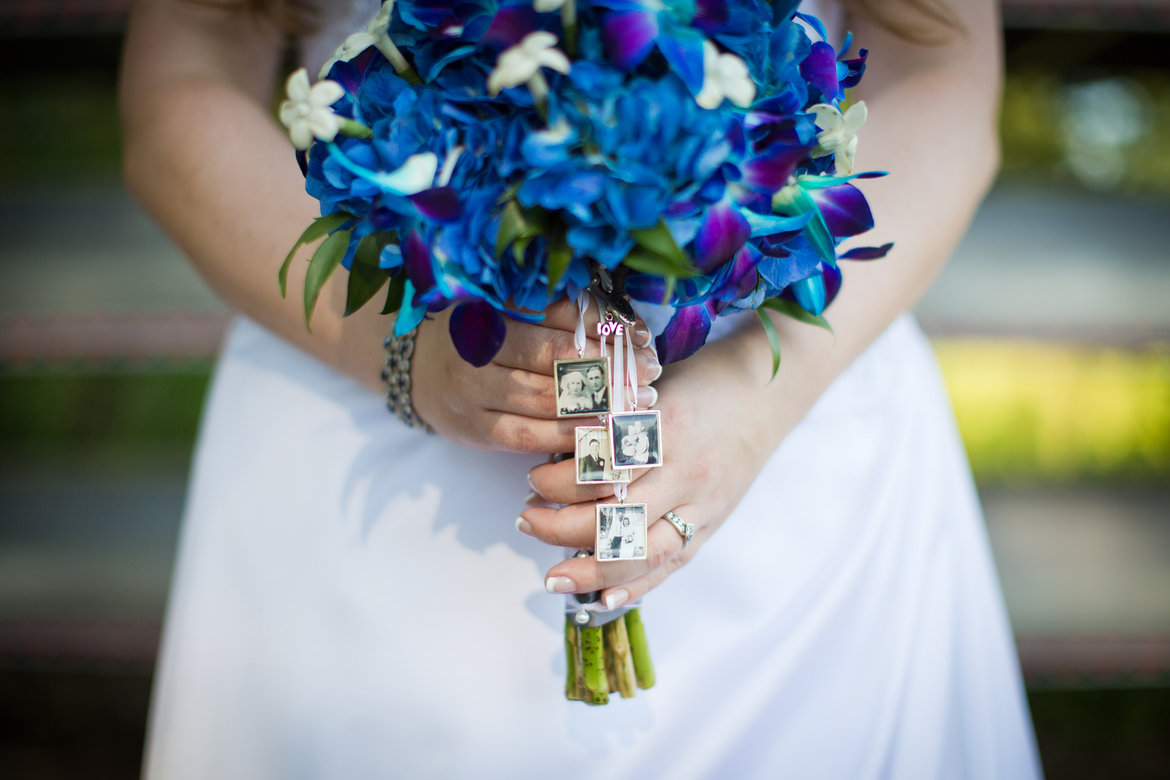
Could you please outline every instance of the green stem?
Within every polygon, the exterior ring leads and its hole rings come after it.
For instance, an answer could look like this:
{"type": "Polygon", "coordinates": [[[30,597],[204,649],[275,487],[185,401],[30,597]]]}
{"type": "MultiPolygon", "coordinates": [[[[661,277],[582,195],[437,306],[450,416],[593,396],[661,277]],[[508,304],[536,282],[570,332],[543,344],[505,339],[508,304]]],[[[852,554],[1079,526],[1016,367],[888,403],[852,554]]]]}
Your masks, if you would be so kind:
{"type": "Polygon", "coordinates": [[[561,8],[563,35],[564,46],[567,54],[571,58],[575,57],[577,53],[578,32],[576,0],[566,0],[561,8]]]}
{"type": "Polygon", "coordinates": [[[645,689],[653,687],[655,680],[655,675],[646,640],[645,631],[640,615],[640,609],[633,609],[625,614],[624,619],[629,638],[630,648],[638,687],[645,689]]]}
{"type": "Polygon", "coordinates": [[[581,661],[580,632],[571,615],[566,615],[565,626],[565,644],[567,667],[566,689],[565,694],[567,700],[582,701],[584,696],[583,671],[581,661]]]}
{"type": "Polygon", "coordinates": [[[356,138],[372,138],[373,134],[371,129],[357,121],[349,118],[339,117],[339,133],[345,136],[356,138]]]}
{"type": "Polygon", "coordinates": [[[609,703],[608,682],[605,666],[603,630],[599,625],[580,629],[585,689],[585,700],[588,705],[603,705],[609,703]]]}

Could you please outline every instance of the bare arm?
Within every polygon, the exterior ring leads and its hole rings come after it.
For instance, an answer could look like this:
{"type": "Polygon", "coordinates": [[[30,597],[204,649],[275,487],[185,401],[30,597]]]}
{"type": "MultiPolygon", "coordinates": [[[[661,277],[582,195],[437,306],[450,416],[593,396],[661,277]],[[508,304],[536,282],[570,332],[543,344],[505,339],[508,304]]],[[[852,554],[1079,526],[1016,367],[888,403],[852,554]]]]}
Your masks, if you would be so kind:
{"type": "MultiPolygon", "coordinates": [[[[843,263],[845,278],[842,293],[827,312],[837,335],[776,317],[784,352],[779,375],[769,383],[770,351],[765,335],[755,323],[728,338],[708,345],[693,357],[669,367],[658,385],[667,447],[665,466],[643,476],[630,488],[630,500],[647,502],[652,518],[673,510],[698,527],[695,543],[682,552],[680,535],[664,521],[651,526],[648,561],[597,566],[592,559],[573,559],[554,566],[548,576],[569,578],[571,590],[588,591],[604,587],[607,598],[620,590],[636,599],[688,560],[734,508],[774,448],[803,417],[831,382],[900,314],[913,306],[959,242],[998,165],[995,126],[1000,78],[998,13],[992,0],[953,5],[967,31],[941,46],[912,45],[863,18],[851,19],[851,27],[872,53],[860,91],[869,108],[870,119],[862,132],[856,170],[883,169],[893,172],[888,178],[863,183],[879,227],[861,237],[867,244],[897,241],[889,257],[872,263],[843,263]]],[[[558,510],[534,506],[523,514],[537,537],[566,546],[589,546],[594,514],[587,504],[558,510]]],[[[532,475],[535,486],[548,499],[558,503],[591,497],[570,483],[565,465],[539,466],[532,475]]]]}
{"type": "Polygon", "coordinates": [[[335,278],[323,295],[312,334],[305,327],[299,305],[303,273],[290,273],[289,300],[282,300],[276,290],[276,269],[299,234],[318,211],[293,160],[290,144],[268,115],[282,49],[281,34],[265,21],[243,11],[170,0],[149,0],[135,4],[128,31],[121,78],[121,109],[124,130],[125,178],[130,189],[182,248],[214,290],[231,305],[307,351],[374,388],[379,384],[380,346],[388,325],[374,314],[359,314],[342,320],[344,279],[335,278]]]}

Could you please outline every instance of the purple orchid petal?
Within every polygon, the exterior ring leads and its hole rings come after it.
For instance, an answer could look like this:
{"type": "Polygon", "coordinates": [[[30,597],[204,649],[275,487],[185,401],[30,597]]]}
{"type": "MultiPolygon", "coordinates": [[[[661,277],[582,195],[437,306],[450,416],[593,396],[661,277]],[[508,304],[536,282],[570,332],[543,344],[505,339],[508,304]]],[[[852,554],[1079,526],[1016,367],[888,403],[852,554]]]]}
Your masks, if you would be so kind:
{"type": "Polygon", "coordinates": [[[776,192],[786,184],[800,162],[806,158],[809,150],[803,146],[784,146],[771,150],[767,154],[750,159],[741,166],[744,173],[744,184],[769,193],[776,192]]]}
{"type": "Polygon", "coordinates": [[[719,297],[724,303],[741,299],[747,296],[756,288],[758,280],[758,266],[763,256],[751,245],[745,245],[735,256],[732,261],[730,272],[720,290],[719,297]]]}
{"type": "Polygon", "coordinates": [[[839,267],[833,266],[825,266],[823,269],[823,274],[825,290],[825,307],[832,303],[841,289],[843,278],[839,267]]]}
{"type": "Polygon", "coordinates": [[[845,260],[864,261],[882,258],[886,256],[893,246],[892,242],[880,246],[858,247],[850,250],[840,255],[839,259],[845,260]]]}
{"type": "Polygon", "coordinates": [[[686,358],[698,350],[705,342],[710,329],[713,316],[713,306],[709,301],[694,305],[677,308],[664,330],[656,339],[656,347],[661,364],[666,365],[686,358]]]}
{"type": "Polygon", "coordinates": [[[693,243],[696,264],[705,274],[713,271],[728,261],[740,250],[751,235],[751,228],[747,221],[734,206],[726,201],[712,205],[708,209],[693,243]]]}
{"type": "Polygon", "coordinates": [[[602,23],[602,35],[606,51],[611,61],[618,67],[624,70],[631,69],[643,61],[649,53],[658,37],[660,30],[657,14],[642,9],[607,14],[602,23]]]}
{"type": "Polygon", "coordinates": [[[517,44],[528,34],[537,29],[535,9],[529,4],[518,4],[504,6],[496,11],[491,25],[481,40],[482,43],[496,47],[502,50],[517,44]]]}
{"type": "Polygon", "coordinates": [[[837,186],[821,189],[812,190],[808,194],[816,203],[832,235],[838,239],[856,235],[871,229],[874,225],[874,220],[866,199],[860,190],[850,184],[842,184],[837,186]]]}
{"type": "Polygon", "coordinates": [[[832,46],[821,40],[812,45],[810,52],[800,66],[800,73],[808,82],[820,91],[826,100],[839,100],[843,95],[837,76],[836,52],[832,46]]]}
{"type": "Polygon", "coordinates": [[[793,283],[789,288],[799,305],[812,315],[820,315],[827,304],[826,288],[825,281],[822,275],[818,273],[793,283]]]}
{"type": "Polygon", "coordinates": [[[421,216],[428,219],[439,222],[454,222],[459,218],[462,212],[462,205],[455,189],[448,186],[425,190],[407,197],[421,216]]]}
{"type": "Polygon", "coordinates": [[[480,367],[488,364],[500,350],[506,335],[506,324],[501,314],[488,303],[480,301],[460,305],[453,310],[449,323],[449,328],[452,340],[460,356],[473,366],[480,367]]]}
{"type": "Polygon", "coordinates": [[[726,26],[730,18],[730,10],[727,0],[695,0],[695,15],[692,21],[692,25],[710,35],[714,34],[726,26]]]}
{"type": "Polygon", "coordinates": [[[847,75],[840,80],[841,87],[845,89],[851,88],[855,86],[860,82],[865,70],[865,65],[868,54],[868,50],[864,49],[860,49],[857,58],[844,60],[842,64],[846,66],[847,75]]]}
{"type": "Polygon", "coordinates": [[[626,278],[625,291],[632,300],[650,303],[660,304],[664,302],[667,290],[665,279],[659,276],[648,274],[634,274],[626,278]]]}
{"type": "Polygon", "coordinates": [[[698,94],[702,88],[704,80],[704,52],[703,48],[704,36],[696,31],[688,29],[672,30],[672,34],[660,36],[657,42],[659,50],[675,72],[693,94],[698,94]]]}
{"type": "Polygon", "coordinates": [[[427,295],[436,285],[434,264],[429,247],[417,230],[410,233],[403,248],[404,269],[409,279],[421,295],[427,295]]]}

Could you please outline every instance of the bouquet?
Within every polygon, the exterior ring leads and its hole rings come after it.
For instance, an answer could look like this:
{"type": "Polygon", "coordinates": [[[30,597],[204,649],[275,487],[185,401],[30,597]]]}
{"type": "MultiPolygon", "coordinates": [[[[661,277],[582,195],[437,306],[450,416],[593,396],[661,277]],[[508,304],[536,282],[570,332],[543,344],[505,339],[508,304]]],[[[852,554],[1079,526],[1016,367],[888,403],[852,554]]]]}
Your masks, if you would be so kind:
{"type": "MultiPolygon", "coordinates": [[[[787,0],[387,0],[365,30],[349,36],[312,85],[304,69],[292,74],[280,112],[322,216],[309,225],[279,271],[282,293],[298,247],[320,240],[307,268],[303,303],[307,322],[323,285],[339,265],[348,270],[346,314],[379,299],[383,313],[396,313],[394,335],[408,335],[428,314],[452,307],[449,333],[460,356],[477,367],[489,363],[504,341],[508,319],[537,322],[550,302],[596,298],[606,320],[632,323],[631,300],[670,306],[673,313],[655,345],[663,365],[688,357],[703,345],[716,316],[756,309],[773,349],[773,374],[780,364],[779,342],[766,308],[828,328],[822,313],[842,285],[838,261],[882,258],[891,245],[838,252],[840,241],[872,228],[872,214],[853,180],[882,175],[852,171],[858,132],[865,120],[865,104],[845,102],[845,91],[862,79],[867,52],[845,59],[851,41],[835,50],[821,22],[787,0]]],[[[595,632],[591,613],[573,609],[566,623],[571,697],[602,704],[611,688],[632,696],[633,679],[647,688],[653,677],[637,610],[595,632]],[[620,657],[604,660],[616,644],[620,657]]],[[[620,462],[618,417],[632,410],[640,427],[655,422],[627,404],[620,389],[631,384],[616,328],[611,408],[585,410],[608,420],[609,452],[620,462]]],[[[620,512],[603,518],[599,508],[599,549],[603,527],[629,518],[620,512]]],[[[617,497],[625,502],[623,478],[610,474],[617,497]]]]}

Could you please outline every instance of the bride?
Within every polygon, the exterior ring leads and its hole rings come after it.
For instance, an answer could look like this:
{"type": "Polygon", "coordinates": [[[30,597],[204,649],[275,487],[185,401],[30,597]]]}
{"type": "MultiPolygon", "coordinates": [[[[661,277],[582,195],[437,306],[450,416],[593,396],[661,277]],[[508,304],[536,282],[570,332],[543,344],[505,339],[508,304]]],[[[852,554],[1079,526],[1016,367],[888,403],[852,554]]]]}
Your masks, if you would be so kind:
{"type": "Polygon", "coordinates": [[[866,190],[878,224],[872,242],[898,241],[887,260],[847,267],[845,288],[828,313],[837,335],[778,319],[784,365],[770,382],[770,346],[758,325],[728,319],[698,355],[661,370],[649,341],[654,322],[636,329],[639,406],[661,409],[665,465],[638,475],[628,492],[655,520],[672,510],[697,529],[689,546],[668,521],[649,524],[645,560],[598,564],[593,558],[564,558],[563,549],[592,544],[597,500],[613,486],[576,484],[573,461],[549,463],[546,454],[573,450],[575,424],[555,416],[553,360],[574,357],[575,307],[554,305],[542,326],[513,323],[494,363],[475,370],[454,354],[443,313],[419,327],[412,373],[414,408],[438,435],[405,426],[386,412],[379,377],[389,323],[370,309],[343,318],[344,277],[335,275],[306,331],[293,272],[288,302],[276,293],[276,270],[289,246],[317,211],[270,109],[289,40],[312,71],[378,9],[374,2],[321,3],[323,25],[303,24],[307,0],[138,0],[130,21],[121,80],[126,183],[239,316],[223,348],[200,434],[154,693],[145,771],[147,777],[1033,777],[1039,772],[1013,646],[973,489],[929,346],[907,312],[957,243],[995,172],[998,63],[996,2],[804,3],[838,31],[849,29],[873,51],[860,92],[870,109],[856,166],[894,172],[866,190]],[[658,687],[596,710],[563,700],[562,594],[598,590],[609,606],[643,600],[658,687]]]}

